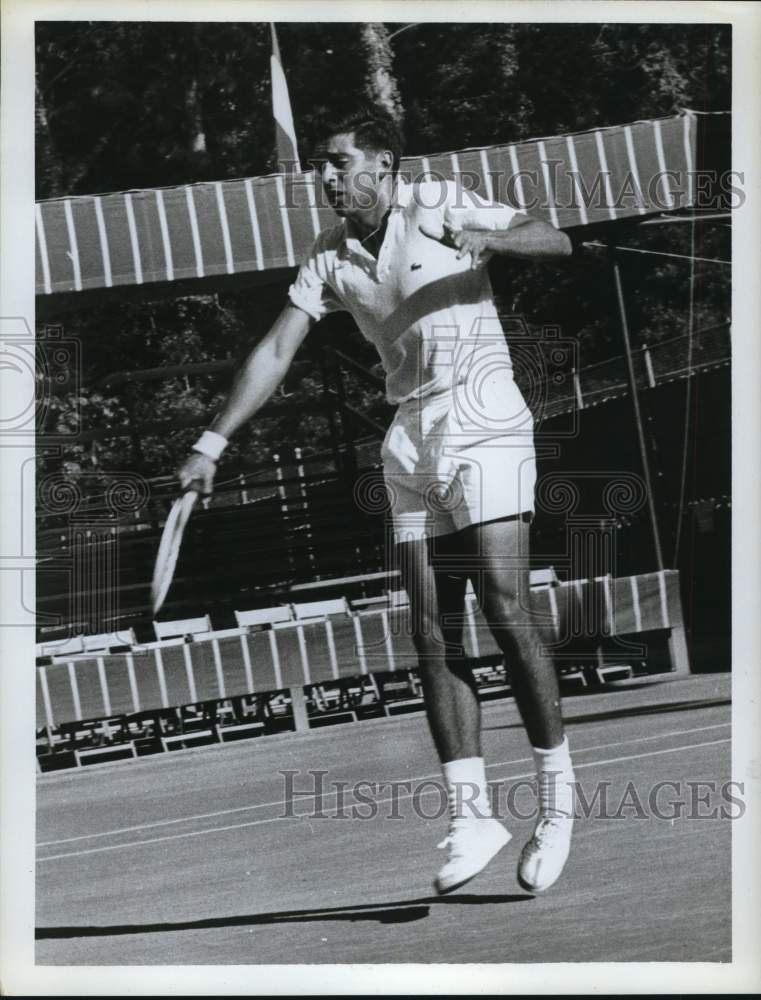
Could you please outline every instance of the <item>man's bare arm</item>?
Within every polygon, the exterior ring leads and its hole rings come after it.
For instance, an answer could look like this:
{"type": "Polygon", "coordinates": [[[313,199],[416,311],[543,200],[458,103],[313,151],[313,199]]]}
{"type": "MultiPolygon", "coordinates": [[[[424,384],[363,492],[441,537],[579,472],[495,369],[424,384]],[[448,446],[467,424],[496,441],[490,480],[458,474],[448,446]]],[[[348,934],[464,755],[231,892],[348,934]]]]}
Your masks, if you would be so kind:
{"type": "MultiPolygon", "coordinates": [[[[543,221],[531,218],[526,215],[516,215],[507,230],[498,230],[486,233],[474,233],[485,238],[485,248],[488,252],[507,255],[529,260],[553,260],[570,256],[573,251],[572,242],[566,234],[543,221]]],[[[470,251],[458,243],[461,255],[470,251]]],[[[460,235],[466,238],[473,231],[463,230],[460,235]]]]}
{"type": "MultiPolygon", "coordinates": [[[[315,321],[307,313],[290,303],[282,311],[268,333],[251,352],[244,363],[221,410],[210,426],[210,430],[227,439],[265,404],[286,375],[296,351],[315,321]]],[[[197,481],[205,492],[210,494],[217,462],[203,454],[194,451],[177,472],[183,489],[197,481]]]]}
{"type": "Polygon", "coordinates": [[[213,422],[210,429],[228,438],[257,412],[268,400],[285,377],[295,354],[315,320],[301,309],[289,304],[284,308],[267,334],[250,353],[234,382],[230,393],[222,409],[213,422]]]}
{"type": "Polygon", "coordinates": [[[472,267],[477,268],[494,254],[510,256],[525,260],[554,261],[570,257],[573,251],[572,242],[566,234],[543,221],[532,218],[524,214],[514,215],[508,229],[492,230],[466,228],[454,230],[445,224],[437,233],[421,225],[421,230],[425,235],[457,250],[458,259],[470,254],[472,267]]]}

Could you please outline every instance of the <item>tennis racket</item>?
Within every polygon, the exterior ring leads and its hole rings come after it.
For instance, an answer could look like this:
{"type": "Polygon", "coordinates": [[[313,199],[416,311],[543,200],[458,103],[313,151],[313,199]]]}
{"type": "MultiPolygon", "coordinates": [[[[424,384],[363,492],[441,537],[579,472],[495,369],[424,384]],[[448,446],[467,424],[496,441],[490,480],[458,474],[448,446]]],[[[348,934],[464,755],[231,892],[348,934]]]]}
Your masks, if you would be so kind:
{"type": "Polygon", "coordinates": [[[163,604],[173,578],[184,531],[199,494],[194,490],[189,490],[175,500],[164,527],[156,560],[151,590],[153,609],[153,617],[155,618],[163,604]]]}

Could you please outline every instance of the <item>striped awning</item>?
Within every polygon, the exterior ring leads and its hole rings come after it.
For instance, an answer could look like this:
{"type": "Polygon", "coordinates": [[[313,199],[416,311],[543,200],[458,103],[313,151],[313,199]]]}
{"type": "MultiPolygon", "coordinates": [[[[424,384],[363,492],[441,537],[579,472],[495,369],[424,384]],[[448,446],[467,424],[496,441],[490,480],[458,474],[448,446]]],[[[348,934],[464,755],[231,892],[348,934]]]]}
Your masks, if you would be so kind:
{"type": "MultiPolygon", "coordinates": [[[[100,195],[50,199],[36,204],[36,294],[46,295],[270,271],[295,266],[320,230],[336,222],[332,210],[325,205],[313,172],[291,178],[278,175],[100,195]]],[[[404,159],[401,170],[408,180],[428,176],[461,177],[463,185],[484,196],[525,208],[559,228],[607,223],[662,211],[683,209],[693,205],[697,116],[689,111],[676,116],[568,135],[404,159]]]]}

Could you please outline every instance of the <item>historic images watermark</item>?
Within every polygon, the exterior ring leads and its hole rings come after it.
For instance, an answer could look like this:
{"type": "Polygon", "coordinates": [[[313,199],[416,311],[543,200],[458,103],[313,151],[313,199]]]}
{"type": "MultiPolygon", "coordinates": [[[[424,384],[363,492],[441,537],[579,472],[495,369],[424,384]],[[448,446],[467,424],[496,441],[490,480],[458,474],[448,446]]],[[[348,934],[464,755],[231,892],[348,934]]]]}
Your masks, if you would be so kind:
{"type": "Polygon", "coordinates": [[[119,617],[119,550],[121,521],[134,518],[149,501],[150,483],[138,473],[67,465],[73,446],[82,449],[82,408],[86,401],[83,383],[83,346],[79,338],[67,335],[62,325],[43,326],[36,337],[23,319],[10,317],[0,319],[0,365],[13,384],[0,414],[0,443],[18,463],[19,501],[18,552],[2,552],[2,569],[17,574],[21,605],[28,621],[2,621],[2,627],[38,626],[48,653],[75,634],[112,631],[119,617]],[[35,522],[38,533],[54,533],[59,540],[56,555],[39,560],[34,557],[35,522]],[[35,495],[36,523],[28,499],[35,495]],[[36,599],[30,584],[36,577],[36,599]]]}
{"type": "MultiPolygon", "coordinates": [[[[282,818],[347,820],[401,820],[412,817],[427,820],[440,819],[449,813],[449,789],[441,780],[433,778],[381,781],[362,779],[352,782],[329,778],[329,770],[313,769],[305,771],[286,769],[278,772],[282,780],[282,818]]],[[[631,779],[624,783],[605,779],[582,784],[579,780],[571,781],[574,818],[586,820],[731,820],[740,819],[746,811],[744,782],[731,781],[666,779],[640,786],[631,779]]],[[[540,789],[536,776],[491,781],[488,785],[492,814],[498,819],[524,821],[537,818],[540,799],[552,809],[553,774],[549,771],[543,779],[548,787],[540,789]]],[[[477,789],[473,783],[463,782],[455,784],[454,804],[459,815],[482,816],[475,802],[477,789]]]]}
{"type": "MultiPolygon", "coordinates": [[[[745,172],[737,170],[718,170],[706,168],[687,170],[676,169],[655,171],[646,176],[628,170],[614,175],[611,171],[600,170],[588,175],[565,166],[562,160],[549,159],[543,162],[547,170],[527,169],[511,170],[491,169],[488,174],[491,189],[505,192],[506,201],[526,211],[549,211],[548,186],[555,196],[552,203],[555,210],[637,210],[644,202],[652,212],[672,210],[683,205],[701,211],[713,210],[720,206],[725,210],[740,209],[745,203],[745,172]]],[[[423,209],[438,209],[456,193],[455,200],[449,202],[455,209],[466,209],[473,206],[468,193],[485,195],[486,184],[481,174],[468,170],[459,171],[452,177],[435,170],[414,173],[402,165],[398,177],[413,187],[416,203],[423,209]]],[[[352,186],[357,198],[357,207],[366,210],[373,208],[379,193],[377,174],[359,172],[353,176],[352,186]]],[[[299,208],[300,199],[296,192],[302,182],[294,164],[286,163],[280,208],[299,208]]],[[[314,192],[317,208],[330,208],[331,203],[322,186],[315,183],[314,192]]],[[[310,168],[319,177],[324,161],[317,157],[310,162],[310,168]]]]}
{"type": "Polygon", "coordinates": [[[33,330],[23,317],[0,317],[0,368],[3,378],[3,391],[0,395],[0,445],[4,452],[5,471],[9,486],[3,513],[7,520],[13,519],[14,532],[6,532],[6,546],[0,555],[0,569],[8,586],[16,589],[17,599],[13,601],[15,611],[3,616],[0,628],[32,628],[40,621],[36,616],[35,577],[39,580],[40,569],[35,553],[36,524],[30,499],[34,496],[36,467],[42,459],[52,460],[62,455],[64,448],[74,440],[80,428],[81,415],[78,403],[82,379],[81,345],[78,339],[65,336],[62,327],[45,327],[36,338],[33,330]],[[68,422],[60,425],[52,419],[56,395],[66,392],[72,399],[68,422]],[[41,431],[47,427],[51,431],[42,438],[41,431]],[[15,495],[11,492],[10,484],[15,484],[15,495]]]}
{"type": "MultiPolygon", "coordinates": [[[[57,556],[47,561],[39,570],[42,581],[50,573],[63,578],[66,612],[65,617],[39,610],[38,615],[41,626],[57,627],[67,623],[67,634],[45,642],[46,650],[51,651],[74,635],[112,632],[119,620],[120,522],[133,518],[148,503],[151,487],[145,478],[133,472],[110,471],[106,472],[52,472],[40,478],[37,485],[37,510],[41,518],[46,518],[60,533],[61,542],[57,556]]],[[[130,642],[125,632],[124,643],[130,642]]]]}

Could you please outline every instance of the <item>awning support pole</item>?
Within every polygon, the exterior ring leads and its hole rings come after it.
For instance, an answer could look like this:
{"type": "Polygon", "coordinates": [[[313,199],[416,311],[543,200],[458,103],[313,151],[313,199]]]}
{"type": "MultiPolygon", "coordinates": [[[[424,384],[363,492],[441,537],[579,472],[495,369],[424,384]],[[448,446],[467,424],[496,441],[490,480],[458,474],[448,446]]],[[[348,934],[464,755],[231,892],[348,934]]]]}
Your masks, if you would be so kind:
{"type": "Polygon", "coordinates": [[[341,442],[336,422],[335,408],[331,394],[331,377],[329,363],[326,350],[322,344],[318,344],[314,354],[319,366],[322,384],[322,398],[328,422],[331,445],[337,475],[344,479],[344,458],[342,451],[341,442]]]}
{"type": "Polygon", "coordinates": [[[627,368],[627,376],[635,419],[637,436],[646,490],[649,515],[654,545],[656,564],[659,571],[664,570],[664,565],[647,448],[644,431],[635,372],[619,262],[615,246],[608,240],[608,252],[612,277],[615,289],[622,337],[623,341],[627,368]]]}

